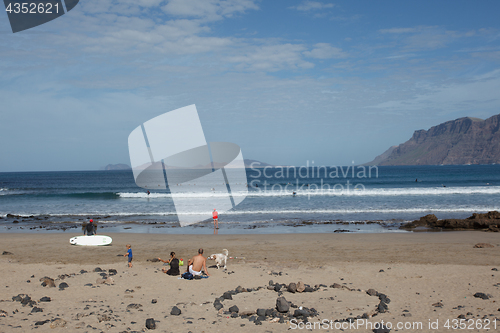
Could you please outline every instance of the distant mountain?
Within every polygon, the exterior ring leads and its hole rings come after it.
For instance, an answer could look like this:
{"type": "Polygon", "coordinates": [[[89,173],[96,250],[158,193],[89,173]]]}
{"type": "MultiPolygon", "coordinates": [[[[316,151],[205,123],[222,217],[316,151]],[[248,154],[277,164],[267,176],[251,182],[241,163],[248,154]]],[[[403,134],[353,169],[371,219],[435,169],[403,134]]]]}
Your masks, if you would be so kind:
{"type": "Polygon", "coordinates": [[[415,131],[412,138],[399,146],[394,146],[365,165],[432,165],[481,164],[489,164],[500,163],[500,113],[485,120],[476,118],[466,117],[446,122],[426,130],[419,130],[415,131]]]}
{"type": "Polygon", "coordinates": [[[131,168],[129,165],[125,164],[109,164],[102,169],[104,170],[112,171],[117,170],[131,170],[131,168]]]}

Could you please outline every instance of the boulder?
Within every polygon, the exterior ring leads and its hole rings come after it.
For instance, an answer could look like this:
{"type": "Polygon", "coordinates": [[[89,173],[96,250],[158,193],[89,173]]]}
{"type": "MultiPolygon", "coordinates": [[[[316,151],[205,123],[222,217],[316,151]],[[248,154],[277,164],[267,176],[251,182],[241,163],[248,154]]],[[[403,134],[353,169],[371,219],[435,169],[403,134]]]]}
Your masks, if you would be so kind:
{"type": "Polygon", "coordinates": [[[287,290],[292,293],[295,293],[297,291],[297,287],[296,283],[293,283],[293,282],[289,284],[287,290]]]}
{"type": "Polygon", "coordinates": [[[181,314],[181,310],[176,306],[174,306],[171,311],[170,314],[172,315],[179,316],[181,314]]]}
{"type": "Polygon", "coordinates": [[[153,318],[149,318],[147,319],[146,320],[146,324],[145,324],[147,329],[156,329],[156,324],[154,319],[153,318]]]}
{"type": "Polygon", "coordinates": [[[237,313],[239,312],[239,308],[235,305],[234,305],[230,307],[229,310],[231,313],[237,313]]]}
{"type": "Polygon", "coordinates": [[[290,305],[290,303],[283,297],[278,297],[276,301],[276,310],[281,313],[285,313],[289,311],[290,305]]]}

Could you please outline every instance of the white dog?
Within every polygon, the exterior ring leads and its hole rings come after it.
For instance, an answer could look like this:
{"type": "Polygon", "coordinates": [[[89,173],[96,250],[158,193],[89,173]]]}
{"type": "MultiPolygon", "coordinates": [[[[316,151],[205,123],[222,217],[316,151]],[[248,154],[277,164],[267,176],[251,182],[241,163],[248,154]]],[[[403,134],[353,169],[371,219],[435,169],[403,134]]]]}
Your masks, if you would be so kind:
{"type": "Polygon", "coordinates": [[[216,261],[217,269],[219,269],[222,265],[225,270],[226,268],[228,256],[228,251],[227,249],[223,249],[222,252],[224,253],[214,254],[213,254],[208,258],[216,261]]]}

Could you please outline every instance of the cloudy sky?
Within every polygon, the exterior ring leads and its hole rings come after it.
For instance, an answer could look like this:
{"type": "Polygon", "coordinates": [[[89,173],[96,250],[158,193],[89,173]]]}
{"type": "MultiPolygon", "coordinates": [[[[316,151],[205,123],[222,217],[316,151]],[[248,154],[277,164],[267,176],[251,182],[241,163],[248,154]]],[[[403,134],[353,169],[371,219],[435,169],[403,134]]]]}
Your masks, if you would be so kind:
{"type": "Polygon", "coordinates": [[[227,141],[240,144],[244,157],[276,164],[302,165],[314,160],[316,165],[347,165],[367,162],[390,147],[408,140],[415,130],[428,128],[445,121],[467,116],[487,118],[500,112],[500,1],[361,1],[226,0],[84,0],[69,13],[44,25],[13,34],[5,12],[0,14],[0,171],[93,170],[111,163],[129,163],[127,137],[140,124],[162,113],[196,103],[207,141],[227,141]]]}

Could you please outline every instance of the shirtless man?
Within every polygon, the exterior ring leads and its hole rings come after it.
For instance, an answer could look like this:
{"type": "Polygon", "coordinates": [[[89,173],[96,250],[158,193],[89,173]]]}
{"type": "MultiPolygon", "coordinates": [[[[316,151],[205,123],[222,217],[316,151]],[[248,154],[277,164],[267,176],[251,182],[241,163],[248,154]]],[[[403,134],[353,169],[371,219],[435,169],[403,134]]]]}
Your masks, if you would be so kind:
{"type": "Polygon", "coordinates": [[[192,258],[188,260],[188,269],[187,271],[194,275],[201,275],[203,269],[206,275],[209,276],[208,271],[206,265],[206,259],[203,255],[203,250],[201,247],[198,251],[198,255],[197,255],[192,258]]]}

